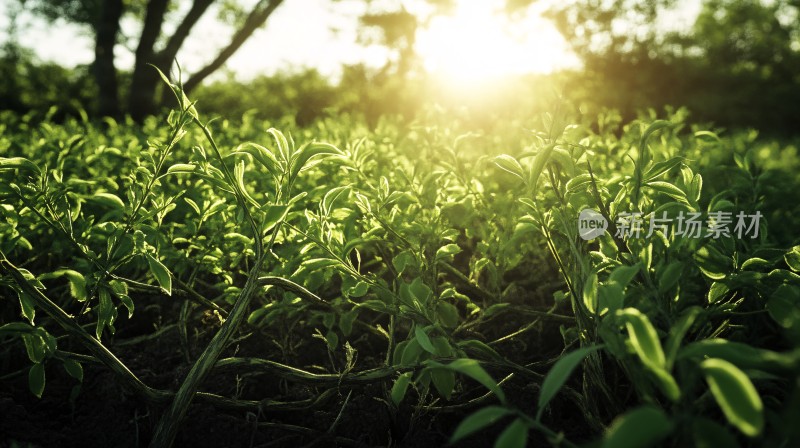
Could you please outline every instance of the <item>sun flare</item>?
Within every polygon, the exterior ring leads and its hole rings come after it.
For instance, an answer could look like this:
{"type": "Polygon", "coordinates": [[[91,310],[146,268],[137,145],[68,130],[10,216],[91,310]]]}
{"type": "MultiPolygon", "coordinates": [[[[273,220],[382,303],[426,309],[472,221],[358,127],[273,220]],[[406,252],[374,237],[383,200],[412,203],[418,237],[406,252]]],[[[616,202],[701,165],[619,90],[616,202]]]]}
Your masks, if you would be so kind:
{"type": "Polygon", "coordinates": [[[520,17],[512,19],[502,9],[503,1],[475,0],[458,0],[452,14],[434,17],[426,28],[417,34],[417,48],[427,72],[461,83],[473,84],[509,75],[532,73],[549,73],[560,68],[576,65],[576,57],[570,53],[564,40],[552,23],[541,17],[541,10],[532,7],[520,17]]]}

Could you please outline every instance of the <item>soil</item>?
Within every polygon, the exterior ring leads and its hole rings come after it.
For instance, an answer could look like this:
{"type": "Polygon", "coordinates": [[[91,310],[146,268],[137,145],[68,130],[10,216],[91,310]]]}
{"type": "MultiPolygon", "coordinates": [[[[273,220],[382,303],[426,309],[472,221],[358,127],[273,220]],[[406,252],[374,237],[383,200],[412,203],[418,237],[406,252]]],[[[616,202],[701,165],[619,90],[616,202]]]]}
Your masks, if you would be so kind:
{"type": "MultiPolygon", "coordinates": [[[[392,383],[388,380],[367,384],[334,386],[332,397],[307,410],[251,412],[220,409],[194,400],[174,445],[178,447],[302,447],[306,446],[407,447],[438,447],[446,445],[450,435],[463,418],[483,406],[497,403],[494,397],[473,406],[464,403],[487,392],[478,384],[465,379],[463,390],[457,390],[449,402],[425,397],[426,407],[412,390],[398,409],[387,395],[392,383]]],[[[27,357],[21,344],[9,344],[1,375],[16,374],[0,383],[0,447],[147,447],[163,408],[152,407],[122,387],[110,371],[100,364],[84,363],[84,379],[76,398],[70,397],[79,382],[67,375],[57,360],[47,363],[45,393],[39,400],[27,389],[27,357]]],[[[130,322],[122,314],[116,323],[117,333],[103,341],[146,385],[163,390],[176,390],[196,358],[218,327],[218,322],[194,309],[188,330],[191,355],[187,360],[176,327],[148,340],[130,344],[131,339],[151,334],[178,319],[180,305],[171,298],[145,296],[136,298],[137,310],[130,322]]],[[[323,341],[290,331],[283,334],[285,345],[276,344],[269,333],[238,334],[241,340],[228,347],[222,356],[255,356],[311,371],[332,373],[345,367],[344,350],[329,353],[323,341]]],[[[214,373],[203,382],[202,391],[248,400],[300,401],[316,397],[328,387],[294,384],[263,374],[214,373]]],[[[556,322],[544,322],[532,330],[494,347],[501,355],[521,364],[547,360],[557,356],[564,345],[556,322]]],[[[386,341],[356,327],[348,341],[358,351],[354,371],[381,366],[386,341]]],[[[546,419],[554,420],[551,427],[571,429],[567,436],[573,442],[587,439],[580,407],[565,399],[555,401],[546,419]]],[[[518,376],[502,385],[506,394],[516,406],[533,414],[537,396],[537,383],[518,376]]],[[[489,340],[512,333],[528,324],[532,317],[507,313],[473,334],[476,338],[489,340]]],[[[503,421],[464,440],[457,446],[474,447],[491,446],[508,421],[503,421]]],[[[86,351],[67,340],[60,340],[58,349],[82,353],[86,351]]],[[[547,443],[542,436],[531,431],[530,447],[547,443]]],[[[509,372],[487,368],[497,380],[509,372]]],[[[518,301],[528,306],[542,305],[521,297],[518,301]]],[[[531,368],[545,374],[547,365],[531,368]]],[[[387,327],[376,313],[375,322],[387,327]]],[[[373,316],[362,315],[368,322],[373,316]]]]}

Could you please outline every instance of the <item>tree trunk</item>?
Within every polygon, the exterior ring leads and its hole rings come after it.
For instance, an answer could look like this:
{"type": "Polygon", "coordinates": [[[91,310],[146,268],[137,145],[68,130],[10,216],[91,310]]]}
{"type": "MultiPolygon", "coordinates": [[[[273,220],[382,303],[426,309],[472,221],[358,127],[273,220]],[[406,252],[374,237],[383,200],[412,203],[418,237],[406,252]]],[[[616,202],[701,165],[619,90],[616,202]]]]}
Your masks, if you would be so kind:
{"type": "Polygon", "coordinates": [[[154,51],[155,44],[161,32],[165,14],[169,0],[150,0],[147,5],[142,33],[135,54],[135,62],[128,102],[129,112],[133,119],[140,123],[145,117],[155,112],[155,91],[157,87],[159,78],[156,72],[149,64],[155,65],[164,72],[163,62],[159,61],[154,51]]]}
{"type": "Polygon", "coordinates": [[[120,20],[123,10],[123,0],[106,0],[102,4],[100,12],[97,17],[96,27],[95,58],[92,69],[94,78],[98,88],[98,115],[118,118],[121,114],[118,87],[118,82],[114,56],[114,49],[120,26],[120,20]]]}
{"type": "MultiPolygon", "coordinates": [[[[147,5],[142,33],[136,52],[136,58],[128,101],[129,112],[133,119],[139,122],[157,111],[156,92],[160,79],[151,65],[155,66],[168,76],[175,56],[192,29],[214,0],[194,0],[189,11],[174,33],[168,40],[164,49],[157,53],[153,47],[161,34],[168,0],[150,0],[147,5]]],[[[235,32],[229,44],[221,50],[215,59],[192,76],[184,85],[185,92],[189,92],[225,63],[257,29],[263,25],[283,0],[259,0],[253,8],[240,29],[235,32]]]]}

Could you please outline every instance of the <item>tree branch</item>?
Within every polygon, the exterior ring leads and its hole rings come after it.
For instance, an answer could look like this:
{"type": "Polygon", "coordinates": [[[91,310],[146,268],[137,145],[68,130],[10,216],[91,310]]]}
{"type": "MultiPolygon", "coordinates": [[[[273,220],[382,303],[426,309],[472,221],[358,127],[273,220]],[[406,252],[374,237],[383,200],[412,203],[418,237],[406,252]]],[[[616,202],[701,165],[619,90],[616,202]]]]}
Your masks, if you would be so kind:
{"type": "MultiPolygon", "coordinates": [[[[213,2],[215,0],[195,0],[192,4],[191,8],[186,15],[183,20],[169,39],[164,49],[158,53],[157,58],[163,67],[170,67],[181,47],[195,25],[213,2]]],[[[168,74],[168,70],[161,70],[168,74]]]]}
{"type": "Polygon", "coordinates": [[[234,33],[230,43],[224,48],[220,52],[215,59],[192,76],[183,86],[184,90],[187,94],[191,91],[210,75],[224,64],[244,43],[256,30],[264,24],[274,11],[284,0],[261,0],[251,11],[242,27],[234,33]]]}

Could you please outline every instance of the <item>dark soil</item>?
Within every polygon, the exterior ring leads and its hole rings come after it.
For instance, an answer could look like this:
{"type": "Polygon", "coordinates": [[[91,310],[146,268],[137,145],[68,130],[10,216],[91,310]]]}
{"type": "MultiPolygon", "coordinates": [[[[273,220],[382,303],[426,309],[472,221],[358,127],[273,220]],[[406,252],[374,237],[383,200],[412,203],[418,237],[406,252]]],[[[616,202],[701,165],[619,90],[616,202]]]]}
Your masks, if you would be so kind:
{"type": "MultiPolygon", "coordinates": [[[[498,403],[493,397],[469,406],[464,403],[487,393],[483,387],[467,379],[449,402],[431,396],[420,398],[412,389],[398,410],[387,395],[392,383],[390,379],[368,384],[334,386],[329,399],[305,410],[259,412],[219,409],[195,399],[174,445],[178,447],[256,447],[349,446],[444,447],[451,433],[465,416],[485,405],[498,403]]],[[[47,363],[46,388],[41,400],[31,394],[27,385],[27,358],[22,344],[17,341],[8,345],[2,375],[13,375],[0,384],[0,447],[147,447],[163,407],[152,407],[120,386],[113,374],[100,364],[84,363],[84,380],[74,401],[69,398],[78,381],[68,376],[57,359],[47,363]]],[[[130,322],[122,314],[117,322],[118,334],[104,337],[104,342],[146,385],[163,390],[176,390],[195,360],[218,327],[218,322],[194,309],[187,330],[191,355],[187,360],[176,326],[152,339],[130,344],[131,338],[144,336],[177,321],[180,305],[172,298],[146,296],[135,298],[138,309],[130,322]]],[[[329,354],[325,342],[284,328],[278,332],[285,344],[278,344],[269,330],[238,336],[242,339],[227,348],[223,356],[259,357],[317,373],[335,373],[345,367],[344,349],[329,354]]],[[[202,391],[245,400],[272,400],[286,402],[313,399],[329,388],[289,382],[263,374],[214,372],[203,382],[202,391]]],[[[544,321],[530,331],[493,346],[502,355],[520,364],[544,361],[558,355],[564,345],[556,323],[544,321]]],[[[347,341],[358,351],[354,372],[381,366],[386,341],[357,327],[347,341]]],[[[555,401],[546,420],[554,420],[554,428],[576,428],[576,433],[566,435],[576,442],[587,438],[580,408],[567,399],[555,401]]],[[[506,312],[469,336],[489,341],[525,327],[533,318],[506,312]]],[[[538,383],[517,375],[502,387],[514,405],[533,414],[537,395],[538,383]]],[[[489,447],[508,421],[502,421],[459,444],[468,447],[489,447]]],[[[81,353],[86,351],[62,338],[58,349],[81,353]]],[[[532,447],[546,442],[542,436],[531,433],[532,447]]],[[[510,372],[487,367],[497,380],[510,372]]],[[[532,364],[531,369],[544,374],[549,366],[532,364]]],[[[520,298],[519,303],[540,308],[542,304],[520,298]]],[[[296,328],[315,328],[303,320],[296,328]]],[[[361,315],[368,323],[372,316],[361,315]]],[[[382,323],[376,314],[374,323],[382,323]]]]}

